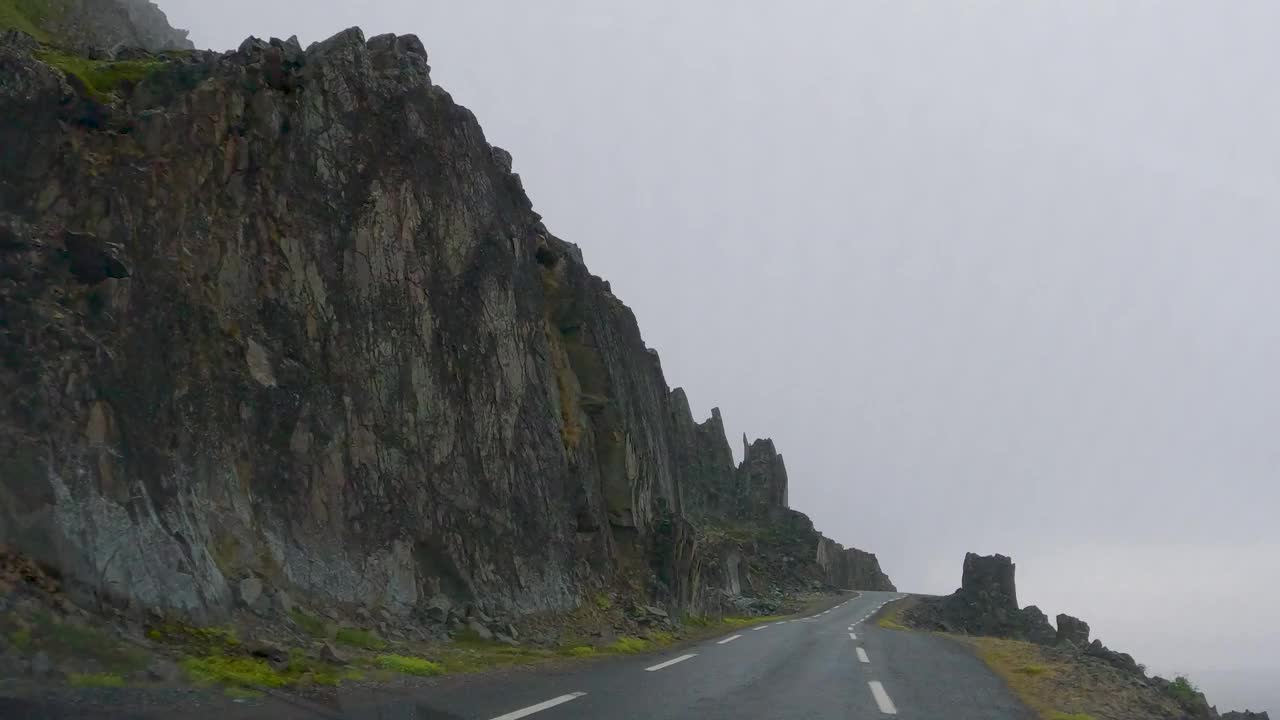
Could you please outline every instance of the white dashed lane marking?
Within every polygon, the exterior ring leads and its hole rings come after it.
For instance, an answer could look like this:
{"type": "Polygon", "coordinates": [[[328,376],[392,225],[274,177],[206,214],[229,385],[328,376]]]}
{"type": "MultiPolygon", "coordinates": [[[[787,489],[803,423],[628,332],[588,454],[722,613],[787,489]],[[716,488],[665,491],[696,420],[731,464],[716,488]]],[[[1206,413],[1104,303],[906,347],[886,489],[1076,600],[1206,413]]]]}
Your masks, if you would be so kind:
{"type": "Polygon", "coordinates": [[[883,687],[882,683],[878,681],[869,681],[869,686],[878,707],[883,714],[896,715],[897,713],[896,707],[883,687]]]}
{"type": "Polygon", "coordinates": [[[665,662],[649,667],[645,668],[646,671],[651,672],[657,671],[690,659],[696,656],[696,654],[686,654],[665,662]]]}
{"type": "Polygon", "coordinates": [[[853,632],[848,632],[849,636],[851,640],[857,640],[857,635],[853,632]]]}
{"type": "Polygon", "coordinates": [[[493,720],[516,720],[571,701],[588,694],[584,692],[576,692],[557,697],[539,704],[532,705],[491,719],[493,720]]]}
{"type": "Polygon", "coordinates": [[[857,647],[856,651],[859,661],[863,663],[869,663],[870,661],[865,649],[861,647],[857,647]]]}
{"type": "Polygon", "coordinates": [[[771,626],[768,625],[763,625],[752,629],[757,632],[761,631],[771,626]]]}
{"type": "Polygon", "coordinates": [[[716,643],[722,645],[727,644],[742,637],[739,633],[738,635],[734,635],[719,641],[716,643]]]}

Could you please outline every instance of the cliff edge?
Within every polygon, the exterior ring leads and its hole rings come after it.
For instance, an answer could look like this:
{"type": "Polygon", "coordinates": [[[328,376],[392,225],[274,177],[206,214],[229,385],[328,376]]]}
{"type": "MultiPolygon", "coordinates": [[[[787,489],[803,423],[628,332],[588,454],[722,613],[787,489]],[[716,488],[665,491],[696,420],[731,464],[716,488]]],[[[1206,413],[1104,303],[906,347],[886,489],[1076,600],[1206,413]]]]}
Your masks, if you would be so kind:
{"type": "Polygon", "coordinates": [[[356,27],[304,48],[295,40],[249,38],[233,53],[192,52],[181,31],[160,32],[154,12],[130,0],[78,0],[122,20],[130,32],[81,37],[51,16],[0,36],[0,491],[0,540],[57,572],[67,591],[87,602],[213,621],[244,607],[265,613],[277,594],[346,613],[373,610],[413,622],[445,622],[432,608],[470,606],[511,615],[572,609],[603,589],[700,615],[753,607],[791,591],[831,587],[892,588],[872,555],[834,545],[788,504],[786,467],[770,440],[755,441],[735,468],[718,414],[696,424],[682,390],[668,388],[657,353],[645,345],[632,312],[584,264],[578,247],[555,237],[532,207],[508,153],[487,143],[476,117],[432,81],[426,50],[414,35],[365,37],[356,27]]]}

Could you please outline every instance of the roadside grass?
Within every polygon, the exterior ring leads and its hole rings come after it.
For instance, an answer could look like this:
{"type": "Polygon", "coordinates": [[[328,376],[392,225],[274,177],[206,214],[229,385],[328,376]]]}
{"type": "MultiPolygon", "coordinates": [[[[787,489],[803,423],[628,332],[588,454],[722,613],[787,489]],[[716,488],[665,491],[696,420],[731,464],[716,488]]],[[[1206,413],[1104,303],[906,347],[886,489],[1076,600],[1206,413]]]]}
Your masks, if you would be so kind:
{"type": "Polygon", "coordinates": [[[422,676],[430,676],[439,675],[445,673],[445,667],[440,663],[416,657],[392,654],[385,654],[377,657],[377,662],[380,667],[403,674],[422,676]]]}
{"type": "Polygon", "coordinates": [[[885,609],[877,620],[877,626],[883,629],[898,631],[907,631],[911,629],[904,622],[904,613],[917,602],[912,597],[892,602],[885,609]]]}
{"type": "Polygon", "coordinates": [[[1072,713],[1054,712],[1049,716],[1049,720],[1095,720],[1094,716],[1084,713],[1072,713]]]}
{"type": "Polygon", "coordinates": [[[73,687],[86,688],[119,688],[124,686],[124,679],[119,674],[111,673],[70,673],[67,680],[73,687]]]}
{"type": "Polygon", "coordinates": [[[45,612],[38,612],[25,619],[12,612],[0,618],[0,629],[13,647],[25,654],[44,650],[56,661],[90,660],[96,663],[103,672],[123,675],[144,668],[148,659],[145,653],[121,642],[109,634],[95,628],[61,620],[45,612]]]}
{"type": "Polygon", "coordinates": [[[995,672],[1024,703],[1046,720],[1083,720],[1060,710],[1057,700],[1057,686],[1052,680],[1059,666],[1050,660],[1040,646],[1025,642],[978,636],[956,637],[975,648],[979,657],[995,672]]]}
{"type": "Polygon", "coordinates": [[[649,641],[629,636],[624,636],[618,638],[615,642],[607,646],[607,650],[611,652],[626,654],[636,654],[649,649],[649,641]]]}
{"type": "MultiPolygon", "coordinates": [[[[721,628],[728,629],[735,629],[773,622],[789,618],[789,615],[771,615],[767,616],[725,617],[720,620],[718,624],[721,628]]],[[[716,627],[714,624],[709,627],[716,627]]]]}
{"type": "Polygon", "coordinates": [[[354,628],[340,628],[336,635],[336,642],[347,646],[376,651],[385,649],[389,644],[373,632],[354,628]]]}

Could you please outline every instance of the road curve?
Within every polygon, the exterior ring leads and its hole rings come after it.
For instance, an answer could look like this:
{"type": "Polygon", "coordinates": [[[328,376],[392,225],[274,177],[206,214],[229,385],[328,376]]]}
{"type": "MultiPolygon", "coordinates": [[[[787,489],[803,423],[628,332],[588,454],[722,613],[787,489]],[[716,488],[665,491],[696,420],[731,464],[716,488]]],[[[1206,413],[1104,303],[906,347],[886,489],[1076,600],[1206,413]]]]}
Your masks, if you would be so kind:
{"type": "Polygon", "coordinates": [[[902,594],[866,592],[816,615],[748,629],[663,653],[618,658],[558,668],[450,681],[406,695],[348,704],[340,714],[360,720],[655,720],[786,720],[896,717],[917,720],[1035,720],[978,658],[961,645],[929,634],[883,630],[869,620],[880,607],[902,594]]]}

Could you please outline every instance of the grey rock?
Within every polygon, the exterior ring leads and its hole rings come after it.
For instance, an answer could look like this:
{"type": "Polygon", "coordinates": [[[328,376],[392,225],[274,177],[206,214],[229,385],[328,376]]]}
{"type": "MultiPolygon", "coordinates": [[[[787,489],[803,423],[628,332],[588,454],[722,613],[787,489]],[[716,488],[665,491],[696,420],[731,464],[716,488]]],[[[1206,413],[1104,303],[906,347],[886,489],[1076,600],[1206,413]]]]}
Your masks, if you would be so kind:
{"type": "Polygon", "coordinates": [[[1254,712],[1246,710],[1247,711],[1232,711],[1221,713],[1221,720],[1270,720],[1269,716],[1267,712],[1254,712]]]}
{"type": "Polygon", "coordinates": [[[1045,614],[1036,606],[1030,605],[1020,611],[1019,626],[1019,636],[1034,643],[1045,645],[1053,645],[1056,640],[1056,632],[1045,614]]]}
{"type": "Polygon", "coordinates": [[[278,613],[288,616],[294,611],[295,607],[290,595],[286,592],[282,590],[277,590],[272,597],[272,603],[273,607],[278,613]]]}
{"type": "Polygon", "coordinates": [[[504,633],[499,632],[494,634],[494,639],[498,642],[513,647],[517,647],[521,644],[510,636],[504,633]]]}
{"type": "Polygon", "coordinates": [[[325,641],[320,644],[318,656],[321,661],[335,665],[344,666],[350,663],[349,658],[330,641],[325,641]]]}
{"type": "Polygon", "coordinates": [[[37,677],[44,677],[52,675],[54,671],[54,666],[47,652],[43,651],[39,651],[30,659],[30,673],[37,677]]]}
{"type": "Polygon", "coordinates": [[[249,36],[243,41],[238,48],[239,53],[247,55],[251,55],[263,52],[270,46],[267,42],[253,36],[249,36]]]}
{"type": "Polygon", "coordinates": [[[440,595],[434,595],[426,604],[423,611],[425,616],[430,620],[441,624],[446,623],[449,619],[452,608],[452,604],[447,597],[440,595]]]}
{"type": "Polygon", "coordinates": [[[473,619],[467,622],[467,628],[478,636],[481,640],[493,640],[493,633],[486,627],[475,619],[473,619]]]}
{"type": "Polygon", "coordinates": [[[289,656],[287,651],[280,644],[265,640],[249,640],[244,646],[246,651],[254,656],[266,659],[273,662],[287,661],[289,656]]]}
{"type": "Polygon", "coordinates": [[[129,277],[130,271],[120,257],[121,251],[117,245],[103,242],[91,234],[66,231],[64,235],[65,250],[71,274],[82,284],[96,285],[109,278],[123,279],[129,277]]]}
{"type": "Polygon", "coordinates": [[[519,640],[520,636],[516,626],[508,622],[505,626],[505,633],[514,639],[519,640]]]}
{"type": "Polygon", "coordinates": [[[655,617],[665,619],[669,617],[668,613],[664,609],[654,606],[643,606],[642,610],[649,615],[655,617]]]}
{"type": "Polygon", "coordinates": [[[1119,668],[1135,674],[1141,674],[1142,672],[1139,666],[1131,655],[1111,650],[1102,644],[1099,640],[1095,639],[1084,649],[1086,655],[1097,657],[1119,668]]]}
{"type": "Polygon", "coordinates": [[[183,679],[184,675],[180,667],[176,664],[168,660],[161,658],[155,658],[147,665],[146,672],[149,679],[167,683],[172,683],[177,682],[183,679]]]}
{"type": "Polygon", "coordinates": [[[253,577],[249,577],[241,580],[238,586],[238,599],[241,605],[259,614],[264,613],[270,606],[270,601],[265,593],[264,585],[260,579],[253,577]]]}
{"type": "MultiPolygon", "coordinates": [[[[0,36],[0,130],[5,202],[0,214],[1,355],[21,362],[0,364],[0,402],[33,431],[0,437],[0,457],[18,460],[0,475],[0,543],[29,553],[62,573],[68,585],[215,625],[241,606],[262,614],[279,601],[267,588],[243,586],[219,559],[288,579],[290,598],[312,608],[378,603],[400,619],[431,595],[485,602],[477,623],[499,627],[488,615],[568,612],[620,571],[620,536],[644,553],[628,581],[660,576],[640,603],[708,614],[732,608],[730,596],[809,588],[829,575],[814,559],[820,536],[804,515],[789,509],[786,466],[772,441],[758,439],[735,466],[719,415],[695,424],[625,304],[585,266],[579,246],[553,236],[472,113],[431,83],[426,50],[414,36],[371,38],[353,27],[302,50],[297,41],[247,39],[236,52],[154,55],[162,70],[106,99],[87,98],[63,72],[39,60],[33,40],[9,32],[0,36]],[[705,520],[760,527],[759,537],[707,537],[705,520]],[[69,251],[58,228],[74,229],[69,251]]],[[[102,23],[104,41],[155,35],[136,26],[118,34],[102,23]]]]}
{"type": "Polygon", "coordinates": [[[1090,641],[1090,626],[1084,621],[1066,614],[1059,614],[1056,619],[1057,625],[1056,644],[1069,643],[1078,649],[1082,649],[1088,646],[1090,641]]]}
{"type": "Polygon", "coordinates": [[[491,152],[494,162],[502,172],[510,174],[512,169],[513,158],[509,152],[497,146],[492,146],[491,152]]]}

